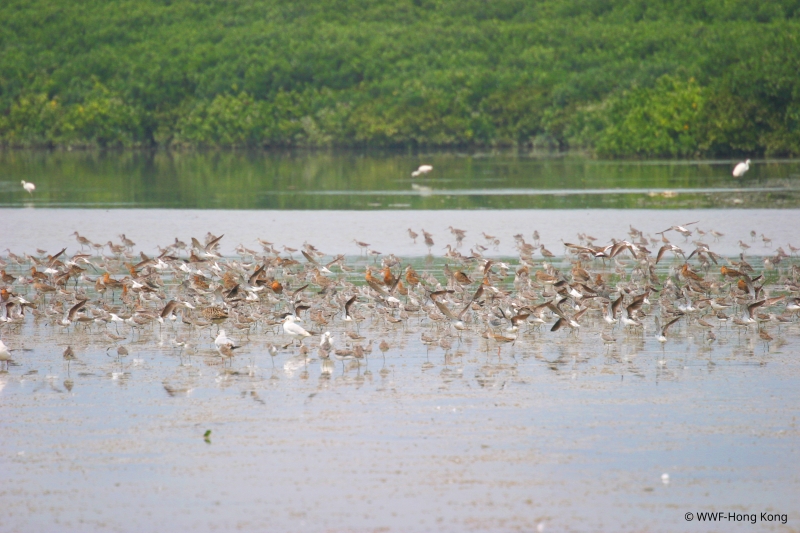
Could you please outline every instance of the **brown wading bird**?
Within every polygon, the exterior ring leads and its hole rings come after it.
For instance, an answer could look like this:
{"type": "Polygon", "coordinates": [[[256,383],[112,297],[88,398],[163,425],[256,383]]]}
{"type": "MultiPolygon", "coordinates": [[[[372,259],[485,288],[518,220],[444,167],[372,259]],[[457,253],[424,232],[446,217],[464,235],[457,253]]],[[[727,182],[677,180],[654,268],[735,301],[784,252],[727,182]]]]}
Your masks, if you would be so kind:
{"type": "MultiPolygon", "coordinates": [[[[366,361],[374,343],[386,359],[421,349],[445,349],[447,365],[484,342],[490,351],[508,344],[532,360],[547,359],[553,348],[576,354],[618,345],[613,358],[627,356],[682,339],[701,344],[704,352],[720,350],[733,360],[755,342],[797,343],[797,329],[791,325],[800,309],[800,262],[779,249],[750,265],[739,252],[713,265],[720,258],[712,245],[696,241],[690,254],[669,242],[670,230],[686,235],[695,226],[683,224],[652,236],[632,227],[623,237],[595,247],[593,237],[579,233],[577,244],[564,242],[564,251],[555,256],[540,244],[527,243],[521,231],[512,235],[519,257],[483,258],[487,248],[475,243],[468,257],[451,246],[438,257],[415,258],[412,266],[390,253],[368,257],[327,256],[305,242],[295,260],[288,255],[297,249],[262,240],[263,253],[238,245],[235,256],[225,257],[218,247],[221,237],[211,236],[188,247],[170,242],[156,255],[133,250],[134,244],[123,240],[124,248],[79,241],[89,252],[16,255],[9,250],[0,255],[0,332],[9,346],[42,337],[53,324],[61,325],[53,335],[64,335],[62,359],[69,365],[78,351],[116,350],[118,358],[135,349],[155,361],[176,351],[219,355],[226,364],[237,365],[238,343],[214,342],[225,331],[252,348],[254,370],[257,356],[269,357],[275,367],[277,357],[302,355],[303,364],[325,359],[321,372],[330,374],[331,359],[366,361]],[[310,352],[304,337],[318,335],[315,331],[326,331],[310,352]],[[224,323],[226,328],[210,335],[206,328],[224,323]],[[628,328],[622,335],[613,331],[618,323],[628,328]],[[568,328],[573,335],[557,334],[568,328]],[[333,346],[334,335],[342,344],[333,346]]],[[[24,360],[12,365],[6,344],[0,355],[8,373],[29,369],[24,360]]],[[[740,236],[706,232],[733,247],[740,236]]],[[[505,236],[484,234],[479,240],[491,247],[505,236]]],[[[459,243],[466,231],[448,228],[459,243]]],[[[227,373],[233,379],[244,379],[244,371],[227,373]]],[[[432,245],[433,235],[425,231],[426,245],[432,245]]],[[[391,252],[390,243],[381,243],[382,252],[391,252]]],[[[86,367],[96,363],[87,356],[86,367]]],[[[99,367],[86,370],[97,375],[99,367]]]]}

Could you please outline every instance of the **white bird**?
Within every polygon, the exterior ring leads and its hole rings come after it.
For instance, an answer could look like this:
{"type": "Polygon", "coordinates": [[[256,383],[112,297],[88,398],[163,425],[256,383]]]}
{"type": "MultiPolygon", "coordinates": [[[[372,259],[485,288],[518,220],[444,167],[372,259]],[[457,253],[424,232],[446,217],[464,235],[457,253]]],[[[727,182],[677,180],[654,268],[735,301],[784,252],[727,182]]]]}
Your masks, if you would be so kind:
{"type": "Polygon", "coordinates": [[[33,183],[22,180],[21,183],[23,187],[31,196],[36,187],[33,183]]]}
{"type": "Polygon", "coordinates": [[[221,356],[225,357],[232,358],[233,354],[233,350],[234,350],[240,347],[236,346],[234,340],[227,337],[225,331],[221,329],[219,333],[214,342],[217,350],[221,356]]]}
{"type": "Polygon", "coordinates": [[[0,340],[0,362],[5,362],[7,367],[11,359],[11,354],[9,348],[4,344],[2,340],[0,340]]]}
{"type": "Polygon", "coordinates": [[[294,339],[299,339],[302,345],[302,341],[305,337],[309,337],[312,335],[303,328],[295,323],[297,319],[292,315],[288,315],[285,319],[282,325],[285,334],[290,335],[294,339]]]}
{"type": "Polygon", "coordinates": [[[227,346],[234,347],[235,343],[233,339],[228,338],[224,329],[221,329],[218,334],[214,342],[215,346],[218,350],[223,346],[227,346]]]}
{"type": "Polygon", "coordinates": [[[420,165],[418,169],[417,170],[412,172],[411,176],[414,177],[421,176],[419,175],[430,173],[433,169],[434,168],[430,165],[420,165]]]}
{"type": "Polygon", "coordinates": [[[748,159],[744,162],[739,162],[734,168],[732,172],[733,177],[737,177],[738,178],[743,176],[749,169],[750,159],[748,159]]]}
{"type": "Polygon", "coordinates": [[[326,331],[322,336],[320,340],[320,348],[326,352],[329,352],[333,349],[334,341],[330,332],[326,331]]]}

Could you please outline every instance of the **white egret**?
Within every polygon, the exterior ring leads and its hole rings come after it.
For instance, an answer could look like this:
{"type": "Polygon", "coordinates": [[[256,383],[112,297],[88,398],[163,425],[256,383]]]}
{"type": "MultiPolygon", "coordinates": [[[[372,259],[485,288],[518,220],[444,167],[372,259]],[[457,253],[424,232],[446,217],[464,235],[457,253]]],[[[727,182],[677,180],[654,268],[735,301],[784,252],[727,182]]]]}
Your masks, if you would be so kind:
{"type": "Polygon", "coordinates": [[[749,169],[750,159],[748,159],[744,162],[739,162],[734,168],[732,172],[733,177],[737,177],[738,178],[743,176],[749,169]]]}
{"type": "Polygon", "coordinates": [[[412,172],[411,176],[413,177],[417,177],[421,175],[426,174],[432,171],[433,167],[430,165],[420,165],[417,170],[412,172]]]}
{"type": "Polygon", "coordinates": [[[23,187],[31,196],[36,187],[33,183],[22,180],[21,183],[23,187]]]}

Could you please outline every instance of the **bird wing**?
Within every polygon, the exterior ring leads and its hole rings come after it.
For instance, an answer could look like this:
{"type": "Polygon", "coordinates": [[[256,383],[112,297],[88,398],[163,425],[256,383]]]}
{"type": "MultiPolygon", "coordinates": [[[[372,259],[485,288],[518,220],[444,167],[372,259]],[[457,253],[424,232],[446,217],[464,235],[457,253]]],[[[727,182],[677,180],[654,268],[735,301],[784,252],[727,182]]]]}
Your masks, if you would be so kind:
{"type": "Polygon", "coordinates": [[[583,307],[582,309],[577,312],[573,315],[572,320],[576,322],[587,312],[588,308],[589,307],[583,307]]]}
{"type": "MultiPolygon", "coordinates": [[[[213,249],[213,248],[224,236],[224,234],[217,237],[215,238],[208,243],[205,247],[201,248],[205,250],[206,252],[211,253],[213,249]]],[[[194,238],[193,241],[195,240],[194,238]]]]}
{"type": "Polygon", "coordinates": [[[144,252],[140,252],[140,257],[141,255],[142,261],[133,266],[134,270],[137,270],[153,262],[152,258],[149,258],[144,252]]]}
{"type": "Polygon", "coordinates": [[[626,307],[626,311],[629,318],[635,318],[634,313],[639,310],[642,306],[645,298],[646,297],[646,293],[634,297],[633,301],[626,307]]]}
{"type": "Polygon", "coordinates": [[[55,262],[59,256],[63,254],[66,250],[64,247],[61,251],[51,256],[49,261],[48,263],[48,267],[52,267],[55,262]]]}
{"type": "Polygon", "coordinates": [[[767,307],[771,306],[781,301],[786,297],[784,296],[780,296],[771,298],[765,300],[764,306],[767,307]]]}
{"type": "Polygon", "coordinates": [[[256,282],[257,284],[257,280],[260,275],[265,269],[265,265],[261,265],[248,279],[248,284],[253,287],[256,282]]]}
{"type": "Polygon", "coordinates": [[[470,304],[474,302],[480,298],[483,294],[484,290],[484,286],[481,284],[476,291],[471,299],[470,304]]]}
{"type": "Polygon", "coordinates": [[[297,289],[291,293],[291,297],[293,300],[296,296],[298,294],[306,288],[308,287],[308,284],[306,284],[297,289]]]}
{"type": "Polygon", "coordinates": [[[389,296],[389,294],[381,287],[375,282],[371,280],[368,280],[367,283],[371,288],[377,292],[382,296],[385,298],[389,296]]]}
{"type": "MultiPolygon", "coordinates": [[[[560,322],[562,318],[564,320],[568,320],[568,318],[562,310],[551,302],[547,302],[546,307],[549,309],[555,314],[560,317],[559,323],[560,322]]],[[[555,331],[557,328],[552,330],[550,331],[555,331]]]]}
{"type": "Polygon", "coordinates": [[[517,326],[517,324],[521,322],[525,322],[530,315],[529,313],[520,313],[515,316],[510,318],[510,319],[512,326],[517,326]]]}
{"type": "Polygon", "coordinates": [[[464,314],[471,306],[473,302],[474,301],[470,301],[464,306],[458,314],[458,320],[462,320],[462,318],[464,314]]]}
{"type": "Polygon", "coordinates": [[[394,293],[400,282],[402,277],[402,275],[398,275],[394,280],[392,286],[389,291],[389,294],[394,294],[394,293]]]}
{"type": "Polygon", "coordinates": [[[304,250],[301,250],[302,255],[306,258],[308,262],[318,267],[320,266],[318,262],[304,250]]]}
{"type": "Polygon", "coordinates": [[[164,307],[160,315],[161,318],[165,318],[171,314],[176,306],[177,306],[177,302],[173,300],[170,300],[164,307]]]}
{"type": "Polygon", "coordinates": [[[753,314],[757,308],[762,306],[767,301],[765,300],[762,300],[755,302],[747,306],[747,310],[748,314],[751,319],[753,318],[753,314]]]}
{"type": "Polygon", "coordinates": [[[346,302],[344,307],[345,311],[345,316],[350,316],[350,311],[349,313],[350,308],[352,305],[356,300],[357,296],[354,295],[346,302]]]}
{"type": "Polygon", "coordinates": [[[447,306],[441,302],[436,300],[434,300],[434,302],[437,307],[444,315],[452,320],[458,321],[459,319],[455,316],[453,314],[447,306]]]}
{"type": "Polygon", "coordinates": [[[86,304],[88,300],[86,299],[79,301],[78,303],[71,307],[68,313],[67,318],[69,321],[72,321],[76,313],[86,304]]]}
{"type": "Polygon", "coordinates": [[[623,298],[621,294],[616,300],[611,302],[611,306],[610,307],[612,312],[611,317],[615,318],[622,303],[623,303],[623,298]]]}
{"type": "Polygon", "coordinates": [[[676,322],[682,318],[682,316],[678,316],[669,321],[668,323],[661,328],[661,334],[666,337],[666,332],[669,327],[676,322]]]}

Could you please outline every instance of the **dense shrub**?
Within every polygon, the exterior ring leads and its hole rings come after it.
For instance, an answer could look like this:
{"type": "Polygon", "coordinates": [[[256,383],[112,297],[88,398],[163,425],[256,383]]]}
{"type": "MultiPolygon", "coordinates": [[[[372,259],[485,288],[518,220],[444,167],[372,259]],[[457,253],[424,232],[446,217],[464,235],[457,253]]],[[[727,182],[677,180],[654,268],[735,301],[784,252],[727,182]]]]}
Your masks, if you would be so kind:
{"type": "Polygon", "coordinates": [[[0,138],[2,145],[173,146],[412,146],[515,145],[557,148],[582,147],[606,156],[800,154],[800,0],[710,0],[698,2],[648,1],[524,0],[349,0],[292,2],[288,0],[86,0],[79,2],[48,0],[10,0],[0,3],[0,138]]]}

